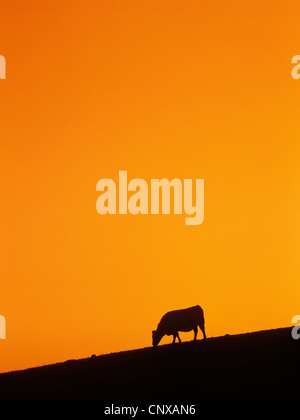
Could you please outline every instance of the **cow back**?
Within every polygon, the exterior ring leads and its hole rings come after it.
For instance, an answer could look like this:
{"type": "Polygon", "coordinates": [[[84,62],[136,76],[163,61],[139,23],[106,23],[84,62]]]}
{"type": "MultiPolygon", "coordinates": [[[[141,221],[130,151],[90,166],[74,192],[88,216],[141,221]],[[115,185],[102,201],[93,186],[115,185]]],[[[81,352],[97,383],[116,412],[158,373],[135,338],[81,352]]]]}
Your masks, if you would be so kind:
{"type": "Polygon", "coordinates": [[[158,326],[158,330],[166,334],[170,335],[179,331],[190,331],[198,327],[196,326],[203,323],[203,309],[198,305],[189,308],[171,311],[165,314],[162,318],[158,326]]]}

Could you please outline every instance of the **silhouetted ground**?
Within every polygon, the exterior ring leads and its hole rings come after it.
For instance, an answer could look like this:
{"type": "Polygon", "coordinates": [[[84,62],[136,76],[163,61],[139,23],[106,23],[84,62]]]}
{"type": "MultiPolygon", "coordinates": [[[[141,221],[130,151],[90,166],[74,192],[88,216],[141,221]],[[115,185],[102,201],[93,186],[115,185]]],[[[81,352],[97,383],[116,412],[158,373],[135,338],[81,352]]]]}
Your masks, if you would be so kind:
{"type": "Polygon", "coordinates": [[[292,340],[290,327],[244,334],[211,338],[194,342],[186,342],[118,353],[77,360],[0,375],[0,399],[95,399],[112,401],[117,400],[185,401],[197,401],[205,399],[299,399],[300,365],[299,361],[300,349],[300,340],[292,340]]]}

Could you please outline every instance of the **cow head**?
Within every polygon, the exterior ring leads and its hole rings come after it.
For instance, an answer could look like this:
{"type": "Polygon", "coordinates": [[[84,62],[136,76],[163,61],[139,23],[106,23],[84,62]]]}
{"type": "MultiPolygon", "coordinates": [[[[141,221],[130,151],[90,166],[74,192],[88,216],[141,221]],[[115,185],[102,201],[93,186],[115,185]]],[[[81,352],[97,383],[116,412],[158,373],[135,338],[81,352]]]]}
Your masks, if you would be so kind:
{"type": "Polygon", "coordinates": [[[159,334],[157,330],[153,330],[155,331],[152,331],[152,343],[153,347],[156,347],[159,343],[162,337],[161,338],[161,334],[159,334]]]}

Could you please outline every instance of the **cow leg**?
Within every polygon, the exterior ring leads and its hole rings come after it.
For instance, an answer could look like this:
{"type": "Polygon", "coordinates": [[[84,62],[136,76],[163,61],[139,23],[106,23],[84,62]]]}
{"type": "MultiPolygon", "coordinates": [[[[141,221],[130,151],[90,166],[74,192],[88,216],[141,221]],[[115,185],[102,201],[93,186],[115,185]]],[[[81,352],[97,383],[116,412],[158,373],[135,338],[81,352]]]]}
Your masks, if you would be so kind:
{"type": "Polygon", "coordinates": [[[177,332],[173,334],[173,340],[172,344],[174,344],[176,341],[176,337],[177,337],[180,344],[181,340],[179,336],[178,332],[177,332]]]}
{"type": "Polygon", "coordinates": [[[194,340],[198,339],[197,338],[198,328],[197,326],[194,330],[194,340]]]}
{"type": "Polygon", "coordinates": [[[205,328],[203,324],[201,327],[200,325],[200,328],[203,334],[203,338],[206,339],[207,337],[206,338],[205,328]]]}

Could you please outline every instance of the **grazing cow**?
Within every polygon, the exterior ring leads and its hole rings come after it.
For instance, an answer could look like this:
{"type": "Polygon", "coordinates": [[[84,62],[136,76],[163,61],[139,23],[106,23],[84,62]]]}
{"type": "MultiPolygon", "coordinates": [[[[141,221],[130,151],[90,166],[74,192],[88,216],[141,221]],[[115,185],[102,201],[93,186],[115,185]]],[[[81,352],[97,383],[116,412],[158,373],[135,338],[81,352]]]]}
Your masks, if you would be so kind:
{"type": "Polygon", "coordinates": [[[152,343],[154,347],[158,345],[164,335],[173,335],[173,342],[174,344],[177,336],[180,343],[181,341],[178,332],[181,331],[186,332],[194,330],[194,340],[196,340],[199,326],[203,334],[204,338],[206,338],[204,323],[205,324],[203,309],[198,305],[185,309],[171,311],[165,314],[162,318],[158,326],[156,331],[152,331],[152,343]]]}

